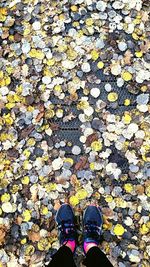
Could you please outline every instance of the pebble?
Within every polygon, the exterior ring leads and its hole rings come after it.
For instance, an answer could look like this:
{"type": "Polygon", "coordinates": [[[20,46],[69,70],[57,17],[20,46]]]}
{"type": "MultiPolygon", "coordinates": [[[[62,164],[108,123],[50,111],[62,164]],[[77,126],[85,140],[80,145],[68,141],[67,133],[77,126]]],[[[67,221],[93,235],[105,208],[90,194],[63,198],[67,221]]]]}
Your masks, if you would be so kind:
{"type": "Polygon", "coordinates": [[[144,113],[148,111],[148,106],[146,105],[137,105],[137,108],[139,111],[144,113]]]}
{"type": "MultiPolygon", "coordinates": [[[[75,62],[74,62],[70,60],[64,60],[66,61],[62,61],[62,65],[65,69],[69,69],[70,70],[74,68],[75,66],[75,62]]],[[[89,71],[84,71],[87,72],[89,71]]]]}
{"type": "Polygon", "coordinates": [[[131,133],[136,133],[137,132],[139,128],[137,124],[133,123],[131,123],[128,127],[128,131],[131,133]]]}
{"type": "Polygon", "coordinates": [[[38,157],[42,157],[42,156],[44,152],[44,150],[38,147],[37,146],[34,150],[34,154],[38,157]]]}

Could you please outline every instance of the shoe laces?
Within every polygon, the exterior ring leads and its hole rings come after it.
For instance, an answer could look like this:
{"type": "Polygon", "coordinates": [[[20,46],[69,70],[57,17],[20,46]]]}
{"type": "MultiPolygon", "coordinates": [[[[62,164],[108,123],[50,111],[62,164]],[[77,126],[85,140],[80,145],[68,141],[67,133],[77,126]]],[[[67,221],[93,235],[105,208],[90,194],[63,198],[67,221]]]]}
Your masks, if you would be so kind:
{"type": "Polygon", "coordinates": [[[70,239],[68,238],[75,238],[76,229],[75,228],[75,224],[71,223],[70,220],[64,220],[60,223],[62,224],[58,224],[58,229],[61,233],[63,237],[64,240],[67,241],[70,239]]]}
{"type": "Polygon", "coordinates": [[[98,239],[99,239],[101,234],[102,228],[103,227],[98,226],[97,222],[92,220],[90,220],[85,224],[84,229],[85,233],[89,236],[87,237],[92,237],[98,239]]]}

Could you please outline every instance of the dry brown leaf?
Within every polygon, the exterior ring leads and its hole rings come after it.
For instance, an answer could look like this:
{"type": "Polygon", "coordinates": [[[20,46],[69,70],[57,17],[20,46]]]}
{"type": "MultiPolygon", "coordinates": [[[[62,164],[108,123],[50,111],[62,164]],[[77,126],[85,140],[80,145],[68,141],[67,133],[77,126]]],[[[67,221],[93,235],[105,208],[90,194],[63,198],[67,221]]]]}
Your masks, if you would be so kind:
{"type": "Polygon", "coordinates": [[[75,165],[75,170],[82,170],[86,165],[87,161],[87,157],[84,156],[80,157],[79,163],[78,161],[75,165]]]}
{"type": "Polygon", "coordinates": [[[124,59],[123,59],[125,64],[128,65],[132,64],[131,63],[131,59],[133,56],[133,55],[130,50],[127,50],[125,54],[124,59]]]}
{"type": "Polygon", "coordinates": [[[135,187],[136,191],[136,193],[139,195],[143,195],[144,193],[144,186],[140,185],[136,185],[136,189],[135,187]]]}
{"type": "Polygon", "coordinates": [[[36,119],[37,122],[39,122],[44,115],[44,105],[42,104],[41,103],[38,107],[38,108],[40,112],[37,116],[36,119]]]}
{"type": "Polygon", "coordinates": [[[20,134],[20,139],[19,137],[20,141],[22,139],[24,139],[29,136],[30,133],[34,130],[35,126],[33,125],[29,125],[29,126],[22,130],[20,134]]]}
{"type": "Polygon", "coordinates": [[[35,202],[38,200],[38,188],[34,189],[36,190],[32,190],[31,195],[31,199],[34,203],[35,202]]]}
{"type": "Polygon", "coordinates": [[[86,141],[86,145],[89,146],[91,145],[91,143],[98,140],[98,136],[97,133],[93,133],[87,137],[86,141]]]}
{"type": "Polygon", "coordinates": [[[41,237],[40,238],[40,233],[39,232],[35,232],[29,231],[28,234],[29,240],[31,240],[33,242],[38,242],[39,241],[41,237]]]}
{"type": "Polygon", "coordinates": [[[75,174],[73,174],[72,176],[71,174],[70,181],[70,183],[74,186],[72,187],[76,187],[80,186],[80,182],[75,174]]]}
{"type": "Polygon", "coordinates": [[[44,112],[40,112],[37,116],[36,118],[36,122],[38,122],[43,118],[44,114],[44,112]]]}
{"type": "Polygon", "coordinates": [[[5,237],[7,232],[7,228],[3,225],[0,225],[0,245],[2,245],[5,241],[5,237]]]}
{"type": "Polygon", "coordinates": [[[149,21],[149,16],[148,12],[142,10],[141,13],[142,18],[141,18],[143,22],[145,22],[149,21]]]}
{"type": "Polygon", "coordinates": [[[16,219],[16,224],[21,225],[21,224],[23,220],[24,219],[20,216],[19,215],[16,219]]]}
{"type": "Polygon", "coordinates": [[[59,125],[55,123],[51,123],[49,124],[52,131],[55,131],[59,129],[59,125]]]}
{"type": "Polygon", "coordinates": [[[144,53],[148,52],[148,51],[150,48],[150,40],[144,40],[146,41],[142,44],[140,46],[141,51],[144,53]]]}
{"type": "Polygon", "coordinates": [[[113,210],[112,210],[109,208],[106,207],[102,209],[103,214],[108,218],[113,218],[114,214],[113,210]]]}
{"type": "Polygon", "coordinates": [[[71,101],[75,101],[78,100],[78,94],[75,92],[70,95],[70,99],[71,101]]]}

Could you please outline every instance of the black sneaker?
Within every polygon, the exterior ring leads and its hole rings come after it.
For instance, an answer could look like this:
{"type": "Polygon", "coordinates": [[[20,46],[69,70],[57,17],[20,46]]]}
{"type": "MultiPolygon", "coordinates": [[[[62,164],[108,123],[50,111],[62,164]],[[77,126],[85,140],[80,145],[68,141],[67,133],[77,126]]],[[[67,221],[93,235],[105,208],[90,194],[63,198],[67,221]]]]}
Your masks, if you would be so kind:
{"type": "Polygon", "coordinates": [[[75,241],[77,245],[77,231],[75,223],[75,217],[72,209],[70,205],[68,204],[63,204],[59,209],[57,212],[56,216],[55,220],[56,218],[57,227],[58,225],[59,237],[60,245],[63,245],[66,241],[66,243],[69,241],[75,241]]]}
{"type": "Polygon", "coordinates": [[[103,222],[102,215],[100,208],[95,206],[90,205],[90,206],[87,207],[84,213],[83,220],[83,238],[84,242],[89,243],[95,243],[98,245],[100,242],[102,231],[102,226],[103,222]]]}

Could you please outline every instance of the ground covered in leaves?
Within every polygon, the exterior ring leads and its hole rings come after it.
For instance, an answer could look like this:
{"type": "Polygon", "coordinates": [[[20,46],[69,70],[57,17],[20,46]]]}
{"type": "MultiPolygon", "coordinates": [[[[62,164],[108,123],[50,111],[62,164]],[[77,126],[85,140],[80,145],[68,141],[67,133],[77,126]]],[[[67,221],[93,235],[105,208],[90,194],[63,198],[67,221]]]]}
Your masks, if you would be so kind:
{"type": "MultiPolygon", "coordinates": [[[[0,7],[0,145],[0,199],[1,203],[0,212],[0,267],[11,267],[28,266],[32,267],[45,266],[50,260],[52,255],[59,246],[54,219],[55,214],[62,203],[67,202],[73,206],[78,220],[81,226],[82,213],[88,203],[96,203],[101,206],[104,215],[103,234],[103,240],[100,246],[110,259],[114,266],[123,267],[148,267],[150,252],[150,222],[149,217],[150,205],[148,201],[150,194],[150,119],[149,112],[150,48],[150,43],[148,39],[150,28],[148,13],[149,1],[143,0],[105,0],[101,1],[91,0],[62,0],[58,1],[48,0],[1,0],[0,7]]],[[[83,253],[79,248],[78,254],[82,259],[83,253]]]]}

